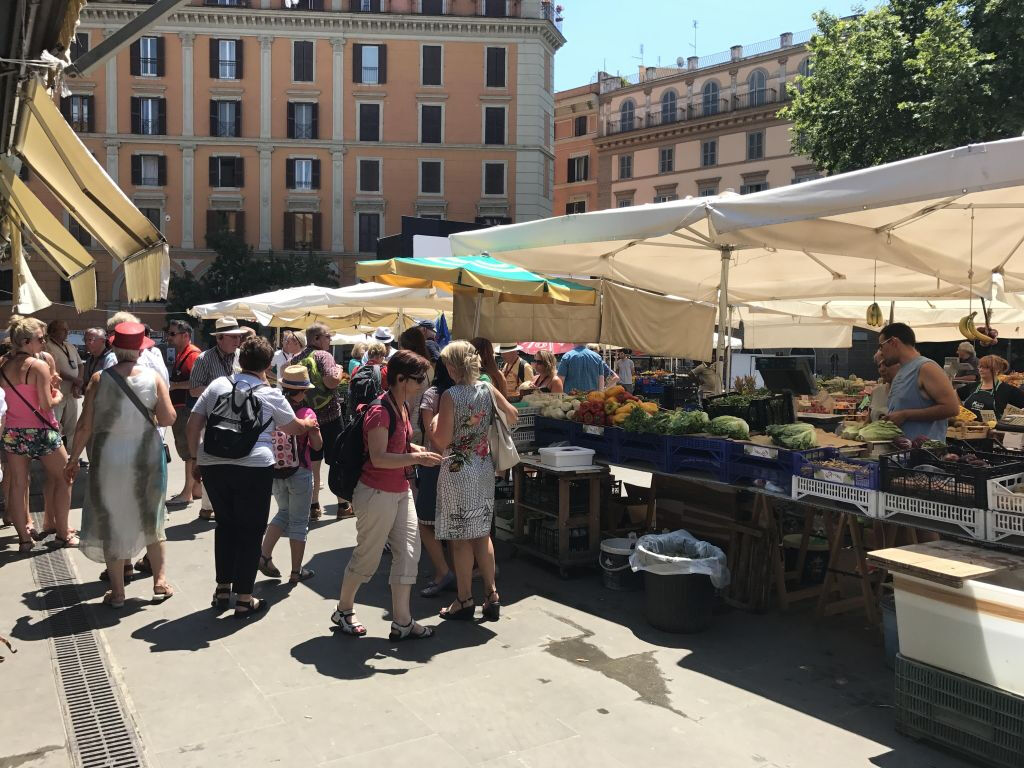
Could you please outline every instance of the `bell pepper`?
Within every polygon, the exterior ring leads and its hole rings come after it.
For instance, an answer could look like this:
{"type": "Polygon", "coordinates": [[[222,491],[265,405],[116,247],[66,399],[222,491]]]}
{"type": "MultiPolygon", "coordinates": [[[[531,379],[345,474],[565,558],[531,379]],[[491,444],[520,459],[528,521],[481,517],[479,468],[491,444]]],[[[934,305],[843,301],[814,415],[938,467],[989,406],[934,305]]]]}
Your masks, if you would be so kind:
{"type": "Polygon", "coordinates": [[[625,391],[623,386],[619,385],[615,385],[606,389],[604,393],[606,397],[614,397],[620,393],[625,391]]]}
{"type": "Polygon", "coordinates": [[[599,391],[593,391],[587,394],[587,401],[591,402],[604,403],[605,397],[603,393],[599,391]]]}
{"type": "Polygon", "coordinates": [[[643,410],[649,414],[653,415],[658,413],[659,407],[657,403],[649,402],[641,402],[639,405],[643,410]]]}
{"type": "Polygon", "coordinates": [[[612,420],[613,424],[617,426],[622,424],[625,421],[629,414],[628,410],[624,412],[620,410],[613,415],[612,420]]]}
{"type": "Polygon", "coordinates": [[[610,415],[616,412],[619,406],[619,402],[614,397],[610,397],[605,401],[603,409],[605,413],[610,415]]]}

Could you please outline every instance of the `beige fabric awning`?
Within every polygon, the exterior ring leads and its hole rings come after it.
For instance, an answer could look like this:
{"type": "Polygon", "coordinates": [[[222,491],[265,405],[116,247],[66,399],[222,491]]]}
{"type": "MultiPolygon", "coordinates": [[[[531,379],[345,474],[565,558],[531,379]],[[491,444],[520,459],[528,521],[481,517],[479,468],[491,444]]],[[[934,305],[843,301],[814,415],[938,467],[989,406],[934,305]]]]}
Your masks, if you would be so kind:
{"type": "Polygon", "coordinates": [[[712,337],[715,326],[715,310],[713,306],[652,294],[605,281],[602,286],[603,300],[602,322],[600,340],[602,344],[641,349],[650,354],[706,361],[711,359],[712,337]]]}
{"type": "Polygon", "coordinates": [[[170,276],[169,247],[161,234],[118,187],[83,144],[56,107],[41,80],[33,78],[27,81],[21,104],[19,122],[14,148],[62,204],[124,267],[127,298],[132,302],[165,300],[170,276]]]}
{"type": "Polygon", "coordinates": [[[7,202],[7,216],[11,227],[12,249],[15,245],[16,230],[23,228],[31,234],[31,242],[35,252],[66,280],[70,283],[76,308],[80,313],[95,308],[97,304],[97,291],[94,259],[85,249],[20,179],[8,163],[0,163],[0,194],[7,202]]]}

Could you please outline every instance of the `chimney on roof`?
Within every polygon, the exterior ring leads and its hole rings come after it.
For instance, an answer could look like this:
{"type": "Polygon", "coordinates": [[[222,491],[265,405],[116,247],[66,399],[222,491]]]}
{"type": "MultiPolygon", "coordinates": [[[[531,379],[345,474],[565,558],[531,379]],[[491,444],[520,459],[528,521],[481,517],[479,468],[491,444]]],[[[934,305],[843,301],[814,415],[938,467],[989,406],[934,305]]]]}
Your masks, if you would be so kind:
{"type": "Polygon", "coordinates": [[[782,48],[789,47],[793,45],[793,33],[789,32],[785,32],[780,35],[780,47],[782,48]]]}
{"type": "Polygon", "coordinates": [[[687,70],[696,70],[698,67],[699,58],[696,56],[691,56],[687,58],[687,70]]]}
{"type": "Polygon", "coordinates": [[[743,58],[743,45],[735,45],[730,48],[731,58],[732,61],[737,61],[743,58]]]}

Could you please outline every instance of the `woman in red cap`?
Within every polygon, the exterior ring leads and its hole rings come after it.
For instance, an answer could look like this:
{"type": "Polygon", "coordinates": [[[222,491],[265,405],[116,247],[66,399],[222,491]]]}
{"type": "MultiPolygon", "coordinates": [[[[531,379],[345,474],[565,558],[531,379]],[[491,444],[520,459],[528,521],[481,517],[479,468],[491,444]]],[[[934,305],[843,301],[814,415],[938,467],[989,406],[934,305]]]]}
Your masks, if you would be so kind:
{"type": "Polygon", "coordinates": [[[165,581],[163,541],[167,476],[165,454],[158,428],[172,425],[176,417],[166,382],[152,370],[138,365],[140,353],[153,345],[142,324],[126,322],[116,326],[110,340],[117,364],[91,376],[65,474],[70,483],[74,480],[83,450],[89,443],[90,471],[84,506],[80,548],[88,559],[106,563],[111,588],[102,601],[112,608],[122,608],[125,600],[124,568],[145,547],[154,577],[153,602],[161,602],[173,596],[173,588],[165,581]]]}

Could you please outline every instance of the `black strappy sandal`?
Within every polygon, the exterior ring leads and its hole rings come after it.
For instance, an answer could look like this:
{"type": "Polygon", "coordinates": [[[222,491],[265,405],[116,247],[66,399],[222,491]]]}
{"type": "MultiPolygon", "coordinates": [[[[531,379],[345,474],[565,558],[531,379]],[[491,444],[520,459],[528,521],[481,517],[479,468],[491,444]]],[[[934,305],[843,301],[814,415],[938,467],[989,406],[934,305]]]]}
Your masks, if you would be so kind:
{"type": "Polygon", "coordinates": [[[18,538],[18,549],[19,553],[26,554],[34,550],[35,544],[35,540],[31,537],[24,539],[18,538]]]}
{"type": "Polygon", "coordinates": [[[501,605],[497,590],[492,590],[487,596],[483,605],[482,610],[483,617],[488,620],[495,621],[499,620],[501,605]],[[490,599],[493,595],[495,599],[490,599]]]}
{"type": "Polygon", "coordinates": [[[234,617],[236,620],[247,619],[264,611],[267,607],[267,603],[265,600],[252,597],[249,601],[236,601],[234,617]]]}
{"type": "Polygon", "coordinates": [[[211,607],[223,611],[229,608],[231,592],[230,587],[222,587],[218,585],[215,590],[211,604],[211,607]]]}
{"type": "Polygon", "coordinates": [[[472,621],[474,617],[476,607],[473,598],[471,597],[465,600],[459,600],[455,601],[461,606],[456,610],[451,610],[450,606],[441,610],[439,614],[440,618],[445,620],[466,621],[472,621]]]}

